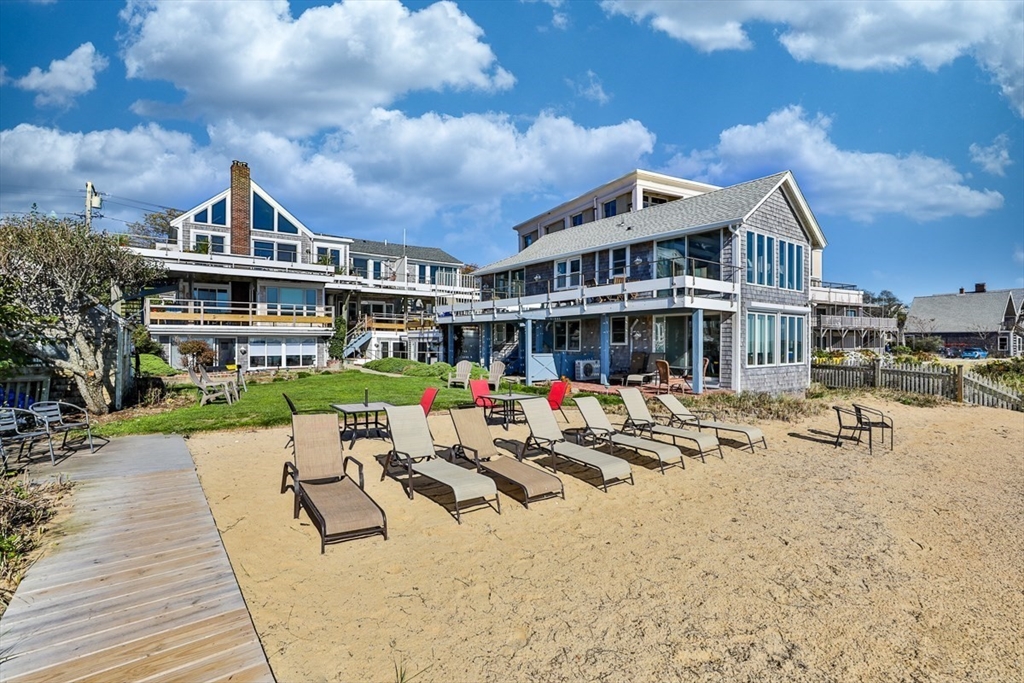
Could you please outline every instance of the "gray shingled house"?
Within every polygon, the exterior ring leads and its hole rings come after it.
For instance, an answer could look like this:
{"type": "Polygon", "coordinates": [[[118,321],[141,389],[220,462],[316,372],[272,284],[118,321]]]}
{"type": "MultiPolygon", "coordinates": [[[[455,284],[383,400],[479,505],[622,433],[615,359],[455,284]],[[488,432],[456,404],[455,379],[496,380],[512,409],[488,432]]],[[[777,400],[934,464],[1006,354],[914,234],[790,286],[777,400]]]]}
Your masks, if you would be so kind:
{"type": "Polygon", "coordinates": [[[513,256],[479,269],[481,300],[438,307],[440,324],[448,329],[449,358],[470,357],[488,362],[492,355],[516,346],[527,380],[560,375],[608,384],[610,374],[627,371],[637,354],[662,354],[677,372],[694,375],[694,391],[703,390],[700,369],[707,358],[707,385],[737,390],[801,393],[810,384],[809,284],[826,241],[791,172],[782,173],[567,228],[543,236],[513,256]],[[478,338],[478,346],[469,348],[467,338],[478,338]]]}
{"type": "Polygon", "coordinates": [[[915,297],[908,313],[905,328],[905,337],[912,338],[939,336],[947,347],[956,348],[974,347],[985,348],[991,355],[1000,357],[1024,355],[1024,289],[1005,289],[988,291],[984,283],[978,283],[973,292],[960,289],[959,293],[915,297]]]}

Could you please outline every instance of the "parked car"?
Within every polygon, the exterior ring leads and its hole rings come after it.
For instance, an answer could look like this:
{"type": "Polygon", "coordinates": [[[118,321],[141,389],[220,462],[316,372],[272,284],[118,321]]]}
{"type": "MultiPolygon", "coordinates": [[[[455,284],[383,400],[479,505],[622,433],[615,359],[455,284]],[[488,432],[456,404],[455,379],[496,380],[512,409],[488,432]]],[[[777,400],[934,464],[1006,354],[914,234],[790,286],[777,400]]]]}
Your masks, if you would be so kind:
{"type": "Polygon", "coordinates": [[[988,356],[988,351],[982,348],[974,347],[966,348],[961,352],[961,358],[970,359],[986,359],[988,356]]]}

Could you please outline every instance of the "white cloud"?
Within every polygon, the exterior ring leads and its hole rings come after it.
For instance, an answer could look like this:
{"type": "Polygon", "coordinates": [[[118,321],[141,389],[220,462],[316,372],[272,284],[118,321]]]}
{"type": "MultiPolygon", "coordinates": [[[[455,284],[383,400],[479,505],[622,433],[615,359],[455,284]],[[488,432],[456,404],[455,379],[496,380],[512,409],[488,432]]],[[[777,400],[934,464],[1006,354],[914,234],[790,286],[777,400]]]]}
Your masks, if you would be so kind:
{"type": "Polygon", "coordinates": [[[35,99],[35,106],[40,107],[49,105],[69,106],[75,98],[96,88],[96,73],[105,69],[108,65],[108,60],[97,52],[91,42],[85,42],[64,59],[51,61],[48,70],[44,71],[38,67],[33,67],[27,75],[14,81],[15,86],[25,90],[38,93],[35,99]]]}
{"type": "Polygon", "coordinates": [[[602,80],[592,71],[588,69],[584,78],[577,82],[566,78],[566,82],[578,96],[588,99],[603,105],[607,104],[611,98],[604,90],[602,80]]]}
{"type": "Polygon", "coordinates": [[[1013,253],[1013,261],[1019,264],[1024,264],[1024,248],[1019,244],[1015,246],[1013,253]]]}
{"type": "Polygon", "coordinates": [[[376,106],[387,106],[406,93],[418,90],[468,89],[495,91],[511,88],[516,79],[499,65],[490,47],[482,41],[483,30],[454,4],[443,0],[413,13],[395,0],[348,2],[308,9],[297,18],[291,17],[287,0],[254,3],[244,2],[157,3],[150,0],[130,0],[121,15],[129,28],[122,38],[128,77],[168,80],[186,94],[181,105],[139,101],[133,108],[140,115],[198,115],[214,121],[231,116],[244,118],[246,124],[298,136],[344,125],[376,106]]]}
{"type": "Polygon", "coordinates": [[[1024,118],[1024,3],[980,0],[876,2],[861,1],[831,2],[808,2],[804,0],[743,0],[732,2],[662,2],[658,0],[603,0],[602,7],[610,14],[622,14],[637,22],[649,21],[654,28],[705,52],[730,49],[748,50],[754,46],[743,26],[756,22],[784,24],[787,28],[778,39],[795,59],[822,63],[853,70],[902,68],[915,63],[933,71],[964,55],[972,55],[991,75],[1015,111],[1024,118]]]}
{"type": "Polygon", "coordinates": [[[902,155],[839,149],[829,138],[830,118],[819,114],[811,119],[800,106],[791,106],[770,114],[765,121],[752,125],[738,125],[722,132],[715,148],[675,156],[668,164],[668,172],[688,175],[719,184],[734,182],[787,169],[792,170],[818,213],[844,215],[864,223],[884,214],[902,215],[914,221],[926,221],[951,216],[978,216],[1001,207],[1004,197],[995,190],[975,190],[964,183],[964,177],[947,161],[918,154],[902,155]]]}
{"type": "Polygon", "coordinates": [[[1005,134],[1001,134],[994,139],[991,146],[983,147],[973,142],[969,148],[971,161],[979,165],[987,172],[994,175],[1004,176],[1006,167],[1012,164],[1009,153],[1009,137],[1005,134]]]}
{"type": "MultiPolygon", "coordinates": [[[[127,131],[109,130],[81,134],[23,124],[0,133],[0,177],[19,179],[18,187],[63,189],[63,195],[5,188],[2,211],[24,211],[35,201],[43,211],[80,211],[81,200],[74,191],[89,179],[103,192],[188,209],[225,185],[231,158],[248,161],[254,178],[316,231],[397,240],[407,226],[411,243],[417,241],[416,229],[434,218],[489,219],[468,229],[464,223],[448,238],[457,242],[465,237],[467,249],[480,250],[480,230],[508,226],[499,209],[505,198],[585,183],[596,184],[633,166],[653,149],[654,135],[634,120],[599,128],[584,128],[567,119],[543,113],[521,130],[509,116],[495,114],[448,117],[431,113],[412,119],[399,112],[376,109],[355,128],[326,136],[320,146],[268,132],[259,132],[230,121],[208,127],[209,146],[198,146],[192,137],[151,124],[127,131]]],[[[440,235],[423,235],[419,243],[438,243],[440,235]]],[[[113,216],[123,215],[112,205],[103,212],[113,216]]]]}

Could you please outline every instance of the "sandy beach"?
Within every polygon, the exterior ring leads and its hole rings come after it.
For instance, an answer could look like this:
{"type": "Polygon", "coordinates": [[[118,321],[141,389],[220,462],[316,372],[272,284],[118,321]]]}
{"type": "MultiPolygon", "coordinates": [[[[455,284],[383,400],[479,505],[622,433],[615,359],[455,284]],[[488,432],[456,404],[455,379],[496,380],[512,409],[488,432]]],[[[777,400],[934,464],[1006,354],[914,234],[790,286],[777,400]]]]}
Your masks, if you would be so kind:
{"type": "MultiPolygon", "coordinates": [[[[318,535],[305,513],[292,519],[292,495],[279,493],[288,429],[200,434],[187,441],[242,590],[278,681],[396,681],[398,668],[419,681],[664,681],[668,680],[795,681],[1007,681],[1024,679],[1024,414],[959,405],[920,409],[872,399],[896,420],[896,449],[830,445],[836,417],[831,412],[796,423],[762,422],[770,449],[749,453],[726,445],[724,458],[687,459],[686,467],[659,474],[656,461],[627,452],[637,480],[603,492],[583,470],[560,471],[567,497],[524,506],[503,494],[501,515],[486,507],[465,513],[460,526],[444,505],[451,498],[435,485],[410,502],[396,479],[379,480],[388,441],[360,439],[351,452],[366,466],[366,488],[388,514],[390,536],[332,545],[321,556],[318,535]]],[[[429,418],[436,443],[451,444],[455,433],[446,412],[429,418]]],[[[492,435],[521,441],[528,431],[516,424],[507,432],[494,425],[492,435]]],[[[582,424],[576,411],[567,409],[572,425],[582,424]]]]}

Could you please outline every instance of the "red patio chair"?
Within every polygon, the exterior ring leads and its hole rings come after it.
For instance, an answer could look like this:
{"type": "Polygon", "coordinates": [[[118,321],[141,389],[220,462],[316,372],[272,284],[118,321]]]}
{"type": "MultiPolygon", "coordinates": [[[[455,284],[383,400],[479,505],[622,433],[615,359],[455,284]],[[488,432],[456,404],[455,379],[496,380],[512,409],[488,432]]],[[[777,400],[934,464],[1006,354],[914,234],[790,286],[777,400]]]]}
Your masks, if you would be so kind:
{"type": "Polygon", "coordinates": [[[475,406],[483,407],[489,417],[493,415],[493,411],[496,405],[494,401],[486,397],[491,391],[490,382],[486,379],[469,380],[469,386],[475,406]]]}
{"type": "Polygon", "coordinates": [[[420,404],[423,409],[425,415],[429,415],[433,403],[439,390],[435,387],[427,387],[424,392],[421,398],[420,404]]]}
{"type": "Polygon", "coordinates": [[[562,405],[564,401],[569,385],[566,381],[556,381],[552,383],[547,396],[547,400],[552,411],[559,411],[568,423],[568,419],[562,409],[562,405]]]}

